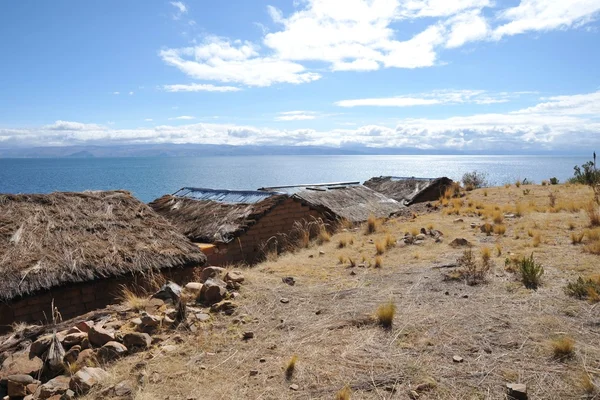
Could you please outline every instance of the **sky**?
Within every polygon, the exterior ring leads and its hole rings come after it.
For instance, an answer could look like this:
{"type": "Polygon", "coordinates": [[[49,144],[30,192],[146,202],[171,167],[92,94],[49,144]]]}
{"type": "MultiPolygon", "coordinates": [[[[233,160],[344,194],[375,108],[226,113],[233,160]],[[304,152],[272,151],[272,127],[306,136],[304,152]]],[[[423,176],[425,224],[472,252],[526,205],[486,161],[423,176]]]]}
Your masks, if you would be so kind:
{"type": "Polygon", "coordinates": [[[47,146],[141,144],[154,143],[408,148],[464,152],[511,151],[588,151],[600,142],[600,0],[244,0],[210,1],[110,0],[98,1],[54,0],[0,1],[0,148],[47,146]]]}

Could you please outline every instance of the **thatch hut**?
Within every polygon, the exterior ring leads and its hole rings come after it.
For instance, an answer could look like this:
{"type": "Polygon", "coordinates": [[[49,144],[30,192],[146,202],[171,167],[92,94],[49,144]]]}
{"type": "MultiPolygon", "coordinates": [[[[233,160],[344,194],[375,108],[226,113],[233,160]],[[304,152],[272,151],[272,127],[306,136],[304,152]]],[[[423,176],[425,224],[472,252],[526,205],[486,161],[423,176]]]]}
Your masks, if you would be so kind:
{"type": "Polygon", "coordinates": [[[452,180],[446,177],[434,178],[418,178],[410,177],[406,178],[387,176],[374,177],[365,182],[364,185],[388,197],[392,198],[401,203],[407,205],[418,203],[438,200],[444,194],[445,190],[453,184],[452,180]]]}
{"type": "Polygon", "coordinates": [[[378,218],[386,218],[400,211],[405,207],[395,200],[387,197],[357,182],[346,182],[344,183],[330,183],[262,188],[261,191],[276,191],[288,193],[294,199],[318,211],[329,220],[335,221],[344,220],[354,223],[364,222],[372,215],[378,218]]]}
{"type": "Polygon", "coordinates": [[[175,280],[191,276],[192,267],[205,265],[206,257],[190,241],[150,208],[125,191],[100,192],[0,195],[0,329],[15,321],[39,322],[50,318],[52,300],[64,318],[69,318],[114,302],[121,285],[157,273],[166,274],[175,280]]]}
{"type": "Polygon", "coordinates": [[[279,251],[296,229],[299,222],[317,220],[322,217],[318,212],[284,194],[260,191],[228,190],[185,187],[173,194],[160,197],[148,205],[168,220],[193,242],[197,244],[207,256],[210,265],[222,265],[241,262],[251,264],[258,262],[269,252],[275,250],[279,251]]]}

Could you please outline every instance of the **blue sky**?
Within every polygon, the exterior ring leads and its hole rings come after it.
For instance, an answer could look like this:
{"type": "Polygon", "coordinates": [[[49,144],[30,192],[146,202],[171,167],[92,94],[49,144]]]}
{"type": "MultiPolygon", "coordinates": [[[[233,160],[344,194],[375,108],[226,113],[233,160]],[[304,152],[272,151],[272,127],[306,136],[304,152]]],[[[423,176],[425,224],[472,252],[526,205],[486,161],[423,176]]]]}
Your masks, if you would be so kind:
{"type": "Polygon", "coordinates": [[[600,142],[600,0],[496,0],[289,0],[208,2],[204,1],[103,1],[99,2],[22,0],[0,3],[0,147],[125,144],[134,143],[182,143],[407,147],[464,151],[513,150],[586,150],[600,142]]]}

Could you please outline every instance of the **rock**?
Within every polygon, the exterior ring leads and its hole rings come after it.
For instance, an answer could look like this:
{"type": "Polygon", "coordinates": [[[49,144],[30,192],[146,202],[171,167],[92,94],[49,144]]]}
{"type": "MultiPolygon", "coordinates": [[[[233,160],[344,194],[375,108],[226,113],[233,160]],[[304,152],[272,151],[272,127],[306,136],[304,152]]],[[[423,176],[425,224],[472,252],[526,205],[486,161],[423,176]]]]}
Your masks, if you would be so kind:
{"type": "MultiPolygon", "coordinates": [[[[149,313],[151,313],[155,312],[166,304],[165,301],[159,298],[151,298],[147,303],[145,307],[145,311],[149,313]]],[[[171,302],[171,300],[168,301],[171,302]]]]}
{"type": "Polygon", "coordinates": [[[97,361],[96,356],[93,350],[91,349],[83,349],[79,354],[77,358],[76,363],[80,366],[93,366],[97,365],[97,361]]]}
{"type": "Polygon", "coordinates": [[[457,218],[452,221],[455,223],[461,223],[465,221],[461,218],[457,218]]]}
{"type": "Polygon", "coordinates": [[[209,279],[214,278],[220,279],[225,276],[227,272],[225,268],[213,266],[210,266],[203,269],[200,274],[200,281],[204,283],[205,282],[209,279]]]}
{"type": "Polygon", "coordinates": [[[68,364],[74,364],[77,360],[81,351],[81,347],[80,345],[76,345],[72,347],[71,348],[71,349],[66,352],[63,358],[64,362],[68,364]]]}
{"type": "Polygon", "coordinates": [[[180,298],[182,290],[181,286],[173,282],[169,281],[162,286],[152,297],[153,298],[164,300],[171,300],[175,302],[180,298]]]}
{"type": "Polygon", "coordinates": [[[97,357],[104,362],[111,361],[125,355],[127,352],[127,347],[120,343],[114,341],[110,341],[103,346],[98,350],[97,357]]]}
{"type": "Polygon", "coordinates": [[[109,377],[109,374],[101,368],[88,367],[84,367],[73,375],[70,381],[69,388],[76,393],[81,394],[87,393],[90,389],[109,377]]]}
{"type": "Polygon", "coordinates": [[[250,376],[254,376],[258,375],[259,371],[255,369],[254,370],[250,370],[249,374],[250,376]]]}
{"type": "Polygon", "coordinates": [[[81,331],[81,332],[88,333],[93,326],[94,326],[94,322],[92,321],[81,321],[83,322],[79,322],[75,327],[81,331]]]}
{"type": "Polygon", "coordinates": [[[463,362],[463,358],[457,355],[454,355],[453,358],[453,362],[457,363],[461,363],[463,362]]]}
{"type": "Polygon", "coordinates": [[[280,301],[281,303],[285,304],[289,303],[290,300],[287,298],[281,298],[280,301]]]}
{"type": "Polygon", "coordinates": [[[243,333],[243,338],[244,340],[248,340],[254,338],[254,332],[252,331],[247,331],[243,333]]]}
{"type": "Polygon", "coordinates": [[[470,225],[471,229],[472,227],[473,229],[478,227],[479,225],[476,223],[471,223],[470,225]]]}
{"type": "Polygon", "coordinates": [[[54,396],[59,396],[58,398],[69,390],[70,377],[65,376],[59,376],[39,386],[34,396],[35,399],[48,399],[54,396]]]}
{"type": "Polygon", "coordinates": [[[415,239],[418,240],[424,241],[426,239],[426,235],[422,233],[421,233],[417,235],[416,235],[415,239]]]}
{"type": "Polygon", "coordinates": [[[512,400],[527,400],[528,398],[527,392],[527,388],[525,384],[511,383],[510,383],[506,385],[508,398],[512,400]]]}
{"type": "Polygon", "coordinates": [[[73,390],[69,389],[60,397],[60,400],[72,400],[76,398],[76,394],[73,390]]]}
{"type": "Polygon", "coordinates": [[[122,381],[117,384],[109,387],[103,390],[101,394],[104,398],[109,397],[111,398],[116,397],[122,399],[132,399],[134,390],[131,381],[122,381]]]}
{"type": "Polygon", "coordinates": [[[117,321],[112,321],[108,323],[104,326],[104,328],[110,331],[113,330],[119,330],[124,324],[125,323],[119,320],[115,320],[117,321]]]}
{"type": "Polygon", "coordinates": [[[89,329],[88,336],[89,341],[93,346],[100,347],[111,341],[114,341],[114,335],[105,329],[98,326],[94,326],[89,329]]]}
{"type": "Polygon", "coordinates": [[[203,285],[199,282],[190,282],[186,284],[184,288],[185,291],[188,292],[192,293],[196,295],[199,295],[203,285]]]}
{"type": "Polygon", "coordinates": [[[20,374],[16,375],[9,375],[7,378],[8,393],[9,397],[22,397],[31,393],[28,390],[27,386],[38,382],[33,378],[29,375],[20,374]]]}
{"type": "Polygon", "coordinates": [[[451,242],[449,244],[450,246],[455,248],[460,247],[472,247],[472,245],[467,239],[461,238],[456,238],[451,242]]]}
{"type": "Polygon", "coordinates": [[[233,314],[233,313],[237,307],[237,305],[231,301],[227,300],[224,300],[211,306],[211,312],[222,312],[227,315],[229,315],[233,314]]]}
{"type": "Polygon", "coordinates": [[[201,322],[205,322],[209,321],[211,317],[208,314],[204,313],[196,313],[195,316],[196,319],[201,322]]]}
{"type": "Polygon", "coordinates": [[[506,213],[505,215],[504,213],[504,218],[511,219],[512,219],[516,218],[516,214],[510,213],[506,213]]]}
{"type": "Polygon", "coordinates": [[[24,352],[10,355],[4,361],[0,369],[0,377],[5,377],[11,375],[28,375],[35,376],[43,368],[43,361],[35,355],[31,359],[28,354],[24,352]]]}
{"type": "Polygon", "coordinates": [[[218,302],[224,299],[227,292],[225,282],[217,278],[210,278],[205,281],[200,294],[200,300],[208,304],[213,304],[218,302]]]}
{"type": "Polygon", "coordinates": [[[87,337],[83,339],[80,345],[82,350],[88,349],[92,346],[90,346],[89,338],[87,337]]]}
{"type": "Polygon", "coordinates": [[[73,327],[68,330],[67,331],[67,335],[75,333],[82,333],[82,331],[80,331],[77,327],[73,327]]]}
{"type": "Polygon", "coordinates": [[[172,345],[166,344],[168,345],[163,345],[161,348],[164,352],[169,353],[173,353],[177,351],[178,349],[178,347],[174,345],[172,345]]]}
{"type": "Polygon", "coordinates": [[[144,313],[141,317],[141,325],[145,327],[156,327],[156,326],[160,325],[161,321],[160,317],[144,313]]]}
{"type": "Polygon", "coordinates": [[[64,339],[62,340],[62,344],[66,347],[71,347],[76,345],[80,345],[83,340],[83,339],[88,337],[88,335],[89,334],[80,332],[81,333],[74,333],[66,335],[64,339]]]}
{"type": "Polygon", "coordinates": [[[136,347],[141,348],[148,348],[151,346],[152,340],[151,336],[149,334],[145,333],[131,332],[133,333],[128,333],[123,337],[123,341],[124,345],[128,348],[132,348],[136,347]]]}
{"type": "Polygon", "coordinates": [[[228,271],[225,277],[225,281],[229,281],[239,283],[243,283],[245,279],[244,275],[241,272],[237,271],[228,271]]]}
{"type": "Polygon", "coordinates": [[[295,391],[299,390],[299,386],[296,384],[291,384],[289,387],[289,389],[295,391]]]}
{"type": "Polygon", "coordinates": [[[288,276],[289,277],[284,277],[282,278],[282,282],[291,286],[294,286],[296,282],[294,277],[288,276]]]}
{"type": "Polygon", "coordinates": [[[30,355],[31,357],[35,356],[40,357],[48,350],[52,341],[52,334],[40,337],[35,341],[31,344],[30,351],[30,355]]]}
{"type": "Polygon", "coordinates": [[[265,363],[266,361],[266,359],[264,358],[260,358],[259,361],[261,363],[265,363]]]}

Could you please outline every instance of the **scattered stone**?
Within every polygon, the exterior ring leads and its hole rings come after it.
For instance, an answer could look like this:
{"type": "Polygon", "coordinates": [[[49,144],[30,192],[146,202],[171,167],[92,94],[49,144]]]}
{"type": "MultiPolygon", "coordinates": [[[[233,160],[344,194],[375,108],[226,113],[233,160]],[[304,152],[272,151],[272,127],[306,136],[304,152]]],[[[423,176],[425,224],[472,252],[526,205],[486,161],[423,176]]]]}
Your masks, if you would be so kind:
{"type": "Polygon", "coordinates": [[[110,331],[111,330],[119,330],[124,324],[123,322],[119,320],[115,320],[108,323],[104,326],[104,328],[110,331]]]}
{"type": "Polygon", "coordinates": [[[200,300],[206,303],[211,304],[217,303],[225,298],[227,291],[225,282],[217,278],[208,278],[204,283],[200,295],[200,300]]]}
{"type": "Polygon", "coordinates": [[[145,327],[156,327],[156,326],[160,325],[161,321],[160,317],[155,316],[150,314],[144,313],[141,317],[141,325],[145,327]]]}
{"type": "Polygon", "coordinates": [[[91,349],[85,349],[80,352],[76,361],[78,365],[83,366],[92,366],[97,364],[96,361],[96,357],[94,351],[91,349]]]}
{"type": "Polygon", "coordinates": [[[210,266],[205,268],[201,271],[200,278],[200,282],[205,282],[209,279],[214,278],[221,279],[227,272],[225,268],[213,266],[210,266]]]}
{"type": "Polygon", "coordinates": [[[149,348],[152,343],[152,339],[150,335],[146,333],[132,332],[124,335],[123,340],[124,345],[128,348],[136,348],[134,347],[143,348],[149,348]]]}
{"type": "Polygon", "coordinates": [[[254,332],[252,331],[247,331],[243,333],[243,338],[244,340],[248,340],[254,338],[254,332]]]}
{"type": "Polygon", "coordinates": [[[129,381],[123,381],[114,386],[114,396],[124,398],[132,397],[133,393],[133,386],[131,382],[129,381]]]}
{"type": "Polygon", "coordinates": [[[436,238],[435,239],[435,243],[439,243],[443,242],[443,238],[442,237],[438,237],[436,238]]]}
{"type": "Polygon", "coordinates": [[[4,361],[0,369],[0,376],[19,375],[30,375],[35,376],[43,366],[42,360],[36,356],[30,358],[28,354],[24,352],[10,355],[4,361]]]}
{"type": "Polygon", "coordinates": [[[41,382],[36,380],[35,382],[27,385],[26,388],[27,392],[29,395],[33,395],[41,384],[41,382]]]}
{"type": "Polygon", "coordinates": [[[16,375],[9,375],[7,378],[8,393],[9,397],[23,397],[31,393],[27,389],[27,385],[33,384],[37,381],[29,375],[21,374],[16,375]]]}
{"type": "Polygon", "coordinates": [[[284,297],[285,298],[281,298],[280,301],[281,303],[285,304],[289,303],[290,300],[289,299],[284,297]]]}
{"type": "Polygon", "coordinates": [[[250,370],[249,374],[251,375],[249,376],[254,376],[258,375],[259,371],[254,369],[255,370],[250,370]]]}
{"type": "Polygon", "coordinates": [[[315,255],[311,254],[307,257],[310,258],[314,258],[314,256],[315,255]]]}
{"type": "Polygon", "coordinates": [[[167,353],[172,353],[177,351],[178,350],[177,346],[173,345],[165,345],[161,347],[162,350],[167,353]]]}
{"type": "Polygon", "coordinates": [[[294,286],[296,282],[294,277],[289,276],[287,277],[282,278],[282,282],[291,286],[294,286]]]}
{"type": "Polygon", "coordinates": [[[356,272],[352,270],[350,273],[350,275],[352,275],[353,276],[357,274],[356,272]]]}
{"type": "Polygon", "coordinates": [[[511,383],[510,383],[506,385],[508,398],[512,400],[527,400],[528,398],[527,392],[527,388],[525,384],[511,383]]]}
{"type": "Polygon", "coordinates": [[[239,292],[235,292],[235,291],[230,294],[231,296],[231,298],[236,299],[240,297],[240,293],[239,292]]]}
{"type": "Polygon", "coordinates": [[[457,218],[452,221],[455,223],[461,223],[465,221],[461,218],[457,218]]]}
{"type": "Polygon", "coordinates": [[[424,243],[424,240],[416,240],[412,243],[415,245],[420,245],[424,243]]]}
{"type": "Polygon", "coordinates": [[[81,351],[81,346],[79,345],[74,345],[71,349],[66,352],[63,358],[64,362],[68,364],[74,364],[77,360],[81,351]]]}
{"type": "Polygon", "coordinates": [[[113,360],[125,355],[127,351],[127,347],[120,343],[114,341],[110,341],[103,346],[98,350],[97,357],[101,360],[105,362],[113,360]]]}
{"type": "Polygon", "coordinates": [[[231,301],[227,300],[225,300],[218,303],[214,304],[210,307],[211,312],[222,312],[227,315],[232,315],[235,310],[237,306],[236,304],[231,301]]]}
{"type": "Polygon", "coordinates": [[[325,252],[322,250],[319,251],[319,256],[325,255],[325,252]]]}
{"type": "Polygon", "coordinates": [[[170,300],[175,301],[179,299],[181,295],[182,289],[179,285],[173,282],[169,281],[162,286],[152,297],[152,298],[164,300],[170,300]]]}
{"type": "Polygon", "coordinates": [[[458,363],[462,363],[464,361],[463,358],[457,355],[454,355],[453,358],[453,362],[458,363]]]}
{"type": "Polygon", "coordinates": [[[74,333],[66,335],[64,339],[62,340],[62,344],[66,347],[71,347],[76,345],[80,345],[83,340],[83,339],[88,337],[87,333],[78,332],[80,333],[74,333]]]}
{"type": "Polygon", "coordinates": [[[198,282],[190,282],[185,285],[184,290],[190,292],[197,294],[199,294],[202,288],[202,283],[198,282]]]}
{"type": "Polygon", "coordinates": [[[470,227],[474,229],[478,227],[479,226],[478,224],[473,222],[473,223],[470,224],[470,227]]]}
{"type": "Polygon", "coordinates": [[[100,347],[111,341],[114,341],[114,335],[105,329],[98,326],[94,326],[90,328],[88,334],[88,338],[91,344],[97,347],[100,347]]]}
{"type": "Polygon", "coordinates": [[[30,356],[35,356],[40,357],[49,349],[52,339],[52,334],[40,337],[35,341],[31,344],[29,352],[30,356]]]}
{"type": "Polygon", "coordinates": [[[54,396],[60,396],[67,392],[69,389],[70,378],[66,376],[59,376],[39,386],[34,396],[35,399],[48,399],[54,396]]]}
{"type": "Polygon", "coordinates": [[[88,349],[92,346],[90,346],[89,337],[87,337],[83,339],[80,345],[82,350],[87,349],[88,349]]]}
{"type": "Polygon", "coordinates": [[[264,358],[262,358],[260,359],[259,360],[260,363],[265,363],[266,361],[266,359],[264,358]]]}
{"type": "Polygon", "coordinates": [[[245,279],[244,275],[241,272],[237,271],[228,271],[225,277],[225,281],[229,281],[239,283],[243,283],[245,279]]]}
{"type": "Polygon", "coordinates": [[[80,331],[86,333],[88,333],[90,330],[94,325],[93,321],[81,321],[83,322],[79,322],[75,327],[80,331]]]}
{"type": "Polygon", "coordinates": [[[156,311],[162,307],[166,304],[165,300],[158,298],[151,298],[146,304],[145,310],[149,313],[152,313],[156,311]]]}
{"type": "Polygon", "coordinates": [[[466,294],[462,296],[462,298],[466,298],[470,297],[466,294]]]}
{"type": "Polygon", "coordinates": [[[451,242],[449,244],[450,246],[455,248],[460,247],[472,247],[472,245],[467,239],[461,238],[456,238],[451,242]]]}
{"type": "Polygon", "coordinates": [[[516,214],[510,213],[506,213],[505,215],[504,213],[504,218],[511,219],[512,219],[516,218],[516,214]]]}
{"type": "Polygon", "coordinates": [[[139,327],[142,325],[142,321],[141,318],[137,317],[129,321],[134,325],[134,326],[139,327]]]}
{"type": "Polygon", "coordinates": [[[101,368],[88,367],[84,367],[76,372],[70,380],[69,389],[79,394],[83,394],[88,392],[95,386],[104,380],[108,378],[109,374],[101,368]]]}
{"type": "Polygon", "coordinates": [[[299,386],[296,384],[291,384],[289,387],[289,389],[295,391],[299,390],[299,386]]]}
{"type": "Polygon", "coordinates": [[[210,315],[209,315],[205,313],[196,313],[195,316],[196,319],[201,322],[206,322],[210,320],[211,319],[210,315]]]}
{"type": "Polygon", "coordinates": [[[177,310],[173,308],[170,308],[165,311],[165,316],[171,319],[173,319],[175,318],[177,314],[177,310]]]}
{"type": "Polygon", "coordinates": [[[73,400],[76,398],[76,394],[73,390],[69,389],[61,396],[60,395],[60,400],[73,400]]]}

